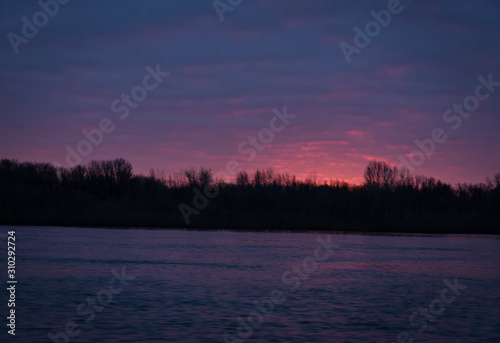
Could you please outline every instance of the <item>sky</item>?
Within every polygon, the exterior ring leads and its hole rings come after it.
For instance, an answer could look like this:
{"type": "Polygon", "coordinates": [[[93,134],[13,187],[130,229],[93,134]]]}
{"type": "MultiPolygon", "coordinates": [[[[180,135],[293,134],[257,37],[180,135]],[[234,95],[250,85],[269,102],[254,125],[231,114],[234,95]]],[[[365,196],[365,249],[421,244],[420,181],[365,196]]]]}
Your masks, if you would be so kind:
{"type": "Polygon", "coordinates": [[[340,179],[359,184],[369,159],[407,167],[415,174],[432,176],[446,182],[485,182],[486,177],[500,172],[500,83],[500,1],[335,1],[261,0],[105,1],[54,0],[6,1],[0,3],[0,107],[0,158],[53,163],[64,166],[122,157],[132,162],[134,172],[147,174],[151,168],[170,174],[193,167],[205,166],[220,174],[240,167],[248,171],[269,167],[305,178],[313,172],[321,179],[340,179]]]}

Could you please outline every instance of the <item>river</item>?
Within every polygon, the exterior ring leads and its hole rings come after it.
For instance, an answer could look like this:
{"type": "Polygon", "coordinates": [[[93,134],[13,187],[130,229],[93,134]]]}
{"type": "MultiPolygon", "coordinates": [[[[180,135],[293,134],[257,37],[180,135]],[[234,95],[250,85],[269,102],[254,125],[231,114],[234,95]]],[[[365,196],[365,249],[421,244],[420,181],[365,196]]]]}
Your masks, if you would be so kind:
{"type": "Polygon", "coordinates": [[[472,235],[382,235],[307,233],[256,233],[250,232],[21,227],[0,227],[5,285],[0,305],[3,321],[2,342],[226,342],[461,342],[500,342],[500,237],[472,235]],[[13,231],[16,238],[15,336],[9,335],[5,317],[9,316],[7,282],[7,231],[13,231]]]}

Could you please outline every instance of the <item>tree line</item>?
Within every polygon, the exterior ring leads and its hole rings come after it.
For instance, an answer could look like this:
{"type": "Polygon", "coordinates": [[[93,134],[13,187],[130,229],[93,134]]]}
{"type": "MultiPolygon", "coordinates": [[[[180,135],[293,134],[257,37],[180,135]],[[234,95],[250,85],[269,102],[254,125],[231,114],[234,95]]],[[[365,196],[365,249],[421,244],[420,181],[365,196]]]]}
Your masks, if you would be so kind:
{"type": "Polygon", "coordinates": [[[86,165],[79,165],[72,168],[56,167],[46,163],[35,163],[4,159],[0,160],[0,225],[26,225],[181,228],[251,230],[314,230],[458,233],[499,233],[500,213],[500,173],[480,184],[462,183],[451,185],[431,177],[412,175],[408,170],[379,161],[370,161],[365,169],[363,185],[354,185],[338,180],[320,181],[312,174],[305,181],[287,173],[278,173],[271,168],[255,170],[252,174],[240,169],[232,183],[217,179],[212,171],[203,167],[190,169],[168,176],[152,170],[148,176],[134,174],[131,163],[121,158],[107,161],[92,161],[86,165]]]}

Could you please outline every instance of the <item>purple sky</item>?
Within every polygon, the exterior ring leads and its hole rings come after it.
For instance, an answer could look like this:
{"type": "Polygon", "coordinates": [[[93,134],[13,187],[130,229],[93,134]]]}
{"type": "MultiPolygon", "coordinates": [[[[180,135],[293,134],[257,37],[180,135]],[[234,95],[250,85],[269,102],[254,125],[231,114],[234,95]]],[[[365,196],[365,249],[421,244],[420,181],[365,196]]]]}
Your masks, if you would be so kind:
{"type": "MultiPolygon", "coordinates": [[[[82,162],[120,157],[131,160],[135,172],[146,174],[151,167],[169,174],[191,167],[205,166],[216,171],[225,170],[228,162],[235,159],[247,171],[267,166],[305,178],[314,169],[320,178],[337,178],[359,183],[368,160],[375,159],[400,164],[399,156],[411,157],[417,147],[415,140],[431,139],[434,128],[442,128],[448,137],[419,166],[415,166],[415,173],[436,177],[447,182],[485,182],[485,177],[500,172],[500,86],[454,129],[458,113],[449,114],[447,123],[442,114],[475,93],[479,75],[500,82],[500,1],[401,1],[401,12],[392,16],[391,20],[348,64],[338,44],[342,42],[354,45],[355,26],[362,28],[373,18],[369,11],[385,10],[389,1],[243,1],[220,20],[211,0],[175,1],[81,1],[73,0],[59,9],[27,44],[20,43],[16,54],[8,36],[10,31],[22,37],[23,15],[32,23],[34,14],[42,9],[35,1],[4,1],[0,6],[2,42],[0,48],[1,95],[0,158],[66,164],[67,146],[73,149],[85,138],[81,131],[96,129],[103,118],[109,118],[116,129],[103,135],[103,139],[82,162]],[[142,84],[147,65],[154,69],[159,64],[161,70],[170,73],[123,119],[110,109],[112,102],[142,84]],[[237,153],[240,144],[269,126],[275,108],[282,112],[284,105],[295,117],[248,162],[249,155],[237,153]]],[[[484,86],[480,94],[488,93],[484,86]]]]}

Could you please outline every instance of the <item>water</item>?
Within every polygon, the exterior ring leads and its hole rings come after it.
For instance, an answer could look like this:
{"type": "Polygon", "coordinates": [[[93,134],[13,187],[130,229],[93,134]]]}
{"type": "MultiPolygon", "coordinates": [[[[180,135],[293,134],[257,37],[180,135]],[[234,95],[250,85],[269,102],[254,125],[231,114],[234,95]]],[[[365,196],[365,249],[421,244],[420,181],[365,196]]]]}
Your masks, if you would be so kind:
{"type": "MultiPolygon", "coordinates": [[[[325,248],[318,248],[317,256],[325,261],[314,261],[319,236],[327,242],[327,234],[256,233],[50,228],[32,228],[16,227],[16,337],[7,334],[6,319],[2,323],[1,342],[51,342],[50,333],[60,342],[224,342],[224,333],[230,342],[393,342],[415,340],[412,342],[500,342],[500,238],[491,236],[442,236],[332,235],[331,240],[338,244],[327,256],[325,248]],[[446,286],[444,280],[467,288],[456,292],[444,291],[448,304],[439,299],[446,286]],[[432,302],[435,312],[416,316],[412,325],[408,322],[412,313],[428,308],[432,302]],[[254,302],[267,304],[267,315],[256,314],[254,302]],[[292,266],[300,266],[307,260],[306,271],[301,268],[302,280],[297,278],[292,266]],[[121,275],[124,270],[133,280],[117,281],[112,270],[121,275]],[[254,324],[248,327],[247,318],[253,311],[254,324]],[[66,327],[74,337],[62,335],[66,327]],[[246,324],[240,324],[237,317],[244,318],[246,324]],[[276,301],[271,312],[270,298],[276,301]]],[[[5,286],[0,304],[2,318],[8,314],[5,286]]],[[[7,252],[5,233],[10,228],[2,227],[1,250],[7,252]]],[[[6,253],[2,253],[6,281],[6,253]]]]}

